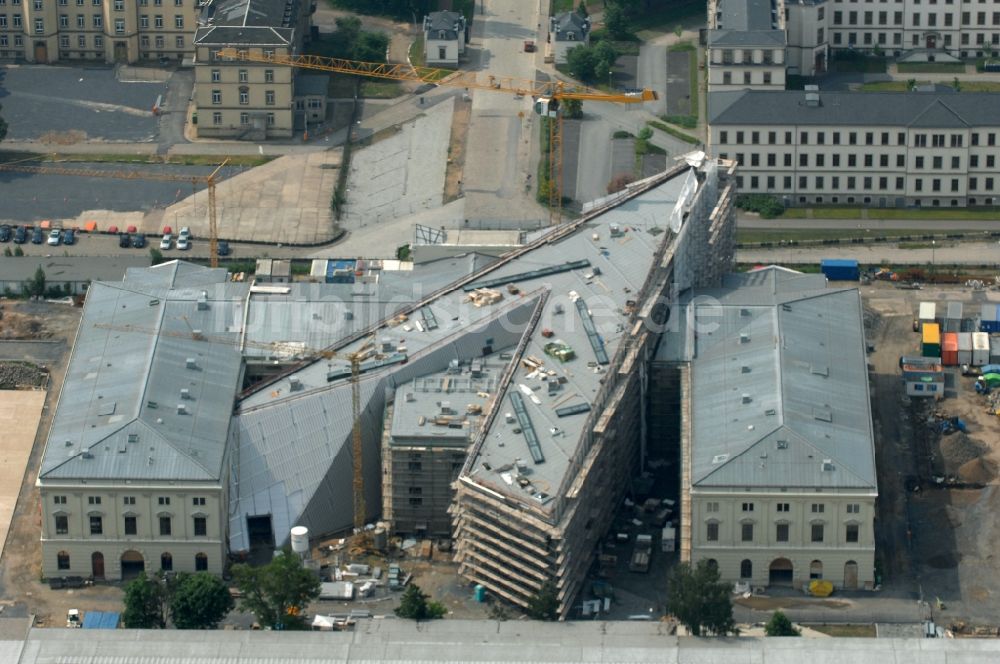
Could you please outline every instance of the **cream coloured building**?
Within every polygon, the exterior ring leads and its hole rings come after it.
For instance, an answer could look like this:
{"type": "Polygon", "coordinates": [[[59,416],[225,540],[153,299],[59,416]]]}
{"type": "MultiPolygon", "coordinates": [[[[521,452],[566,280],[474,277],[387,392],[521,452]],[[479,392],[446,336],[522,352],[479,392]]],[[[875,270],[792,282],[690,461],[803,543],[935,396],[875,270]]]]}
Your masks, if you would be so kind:
{"type": "Polygon", "coordinates": [[[0,60],[46,63],[77,60],[95,60],[103,62],[130,62],[161,58],[180,60],[192,53],[192,41],[200,10],[199,0],[6,0],[0,7],[0,60]]]}
{"type": "Polygon", "coordinates": [[[695,291],[678,311],[678,318],[656,360],[675,364],[680,385],[682,482],[681,509],[681,561],[708,560],[719,569],[723,579],[757,586],[802,585],[813,579],[829,580],[838,588],[870,588],[874,578],[874,523],[877,486],[860,295],[856,289],[827,289],[823,275],[807,275],[776,267],[726,277],[722,288],[695,291]]]}
{"type": "Polygon", "coordinates": [[[997,141],[1000,134],[1000,120],[994,110],[1000,106],[1000,95],[988,93],[899,92],[895,93],[833,93],[813,90],[764,92],[746,90],[708,95],[709,151],[715,156],[735,159],[740,163],[739,192],[778,195],[787,205],[838,204],[884,207],[956,207],[994,205],[997,201],[997,141]]]}
{"type": "Polygon", "coordinates": [[[784,89],[786,66],[786,38],[782,0],[714,0],[708,4],[709,29],[707,35],[708,86],[710,91],[718,91],[742,89],[784,89]]]}

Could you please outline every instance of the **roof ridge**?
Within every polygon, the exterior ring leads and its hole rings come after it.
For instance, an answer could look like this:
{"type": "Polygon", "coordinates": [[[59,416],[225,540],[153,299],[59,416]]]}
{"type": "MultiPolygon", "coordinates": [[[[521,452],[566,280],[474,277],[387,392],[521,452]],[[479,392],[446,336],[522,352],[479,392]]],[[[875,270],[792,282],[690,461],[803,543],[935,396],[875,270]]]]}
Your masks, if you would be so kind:
{"type": "MultiPolygon", "coordinates": [[[[729,466],[746,455],[751,450],[782,428],[788,428],[779,422],[772,430],[762,435],[735,455],[731,455],[708,473],[699,478],[692,481],[692,485],[697,485],[706,480],[716,473],[729,466]]],[[[799,435],[796,431],[796,435],[799,435]]]]}
{"type": "Polygon", "coordinates": [[[193,464],[205,472],[207,478],[212,479],[217,479],[212,471],[199,461],[176,446],[169,437],[165,436],[154,428],[146,421],[141,418],[137,418],[137,422],[159,439],[160,442],[168,446],[176,453],[182,456],[187,461],[193,464]]]}
{"type": "Polygon", "coordinates": [[[909,127],[916,123],[922,118],[938,106],[943,108],[965,126],[969,126],[968,122],[950,106],[943,100],[941,96],[937,96],[928,103],[907,125],[909,127]]]}

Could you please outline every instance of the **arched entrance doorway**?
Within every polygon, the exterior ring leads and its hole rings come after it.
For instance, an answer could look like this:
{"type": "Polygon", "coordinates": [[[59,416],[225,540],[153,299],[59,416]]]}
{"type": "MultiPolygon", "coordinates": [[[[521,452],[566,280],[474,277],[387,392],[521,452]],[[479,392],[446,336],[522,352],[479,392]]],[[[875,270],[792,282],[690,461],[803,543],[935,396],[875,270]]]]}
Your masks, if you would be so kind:
{"type": "Polygon", "coordinates": [[[810,579],[823,579],[823,565],[821,561],[817,560],[813,560],[810,564],[810,579]]]}
{"type": "Polygon", "coordinates": [[[114,61],[120,63],[126,63],[128,59],[128,52],[127,43],[123,41],[116,41],[114,44],[114,61]]]}
{"type": "Polygon", "coordinates": [[[104,558],[102,552],[94,552],[92,555],[92,575],[95,580],[103,580],[105,575],[104,566],[104,558]]]}
{"type": "Polygon", "coordinates": [[[34,58],[36,64],[48,64],[47,44],[43,41],[37,41],[34,45],[34,58]]]}
{"type": "Polygon", "coordinates": [[[858,581],[858,570],[857,563],[852,560],[845,563],[844,576],[844,588],[850,590],[857,589],[858,581]]]}
{"type": "Polygon", "coordinates": [[[748,559],[744,559],[741,563],[740,568],[740,578],[748,580],[752,578],[753,574],[753,570],[752,561],[748,559]]]}
{"type": "Polygon", "coordinates": [[[788,558],[777,558],[770,564],[769,571],[769,585],[788,586],[792,585],[793,579],[793,564],[788,558]]]}
{"type": "Polygon", "coordinates": [[[139,573],[145,570],[144,560],[142,555],[138,552],[134,550],[128,550],[122,554],[121,561],[121,577],[123,581],[132,579],[137,577],[139,573]]]}
{"type": "Polygon", "coordinates": [[[718,571],[718,564],[717,560],[713,558],[706,559],[706,564],[708,568],[714,571],[718,571]]]}

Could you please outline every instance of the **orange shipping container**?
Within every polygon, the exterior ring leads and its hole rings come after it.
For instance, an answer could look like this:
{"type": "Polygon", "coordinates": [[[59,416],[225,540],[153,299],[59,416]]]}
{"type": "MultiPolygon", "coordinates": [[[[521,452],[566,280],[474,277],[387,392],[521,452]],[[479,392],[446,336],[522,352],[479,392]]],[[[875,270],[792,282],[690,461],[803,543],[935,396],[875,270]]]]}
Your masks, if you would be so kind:
{"type": "Polygon", "coordinates": [[[946,366],[956,366],[958,363],[958,334],[953,332],[946,332],[941,335],[941,343],[942,363],[946,366]]]}

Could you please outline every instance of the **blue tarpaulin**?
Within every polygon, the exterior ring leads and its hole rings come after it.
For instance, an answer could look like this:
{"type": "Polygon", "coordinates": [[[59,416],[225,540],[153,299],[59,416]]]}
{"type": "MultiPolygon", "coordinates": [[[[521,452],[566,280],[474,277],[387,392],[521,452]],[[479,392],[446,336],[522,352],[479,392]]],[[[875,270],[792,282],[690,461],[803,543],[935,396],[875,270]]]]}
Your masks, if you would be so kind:
{"type": "Polygon", "coordinates": [[[859,279],[860,275],[859,265],[857,260],[849,259],[823,259],[821,262],[821,271],[829,280],[833,281],[840,280],[855,281],[859,279]]]}
{"type": "Polygon", "coordinates": [[[83,625],[83,629],[117,629],[120,621],[120,612],[87,611],[84,615],[83,625]]]}

